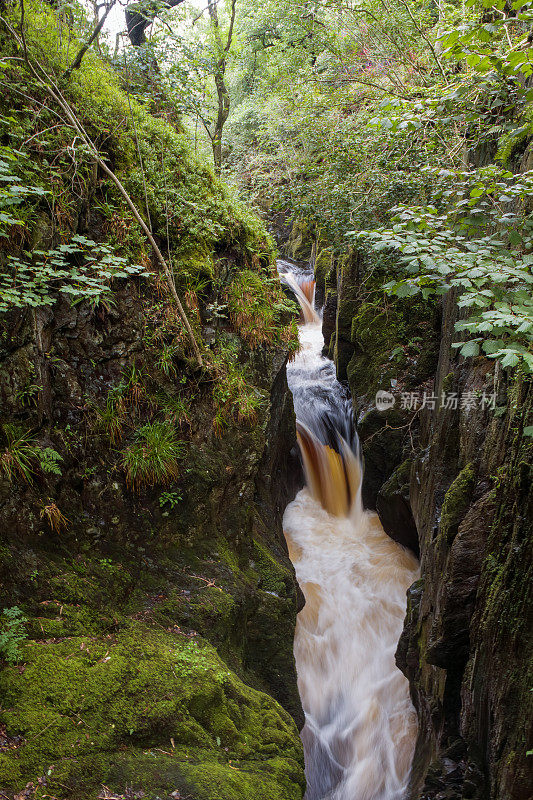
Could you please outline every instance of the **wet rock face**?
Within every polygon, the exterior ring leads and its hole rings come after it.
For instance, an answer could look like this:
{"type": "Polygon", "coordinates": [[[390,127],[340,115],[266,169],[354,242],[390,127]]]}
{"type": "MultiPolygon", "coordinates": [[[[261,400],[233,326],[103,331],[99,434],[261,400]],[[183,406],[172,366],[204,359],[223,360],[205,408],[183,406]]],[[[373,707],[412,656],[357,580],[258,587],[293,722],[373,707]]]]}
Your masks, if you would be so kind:
{"type": "Polygon", "coordinates": [[[288,256],[295,262],[305,264],[309,264],[314,250],[314,233],[313,226],[305,220],[297,218],[293,223],[288,240],[285,247],[288,256]]]}
{"type": "MultiPolygon", "coordinates": [[[[362,446],[364,461],[363,500],[365,508],[376,509],[378,497],[384,486],[392,477],[394,471],[402,462],[404,454],[406,415],[394,409],[383,412],[373,408],[361,418],[357,427],[362,446]]],[[[385,507],[389,493],[382,493],[381,508],[385,507]]]]}
{"type": "Polygon", "coordinates": [[[323,311],[322,331],[324,338],[324,347],[325,355],[334,350],[335,340],[335,331],[337,308],[337,294],[331,290],[326,295],[323,311]]]}
{"type": "Polygon", "coordinates": [[[0,342],[2,423],[17,421],[19,397],[39,369],[48,389],[26,413],[40,443],[54,448],[62,455],[61,474],[39,473],[32,482],[0,480],[0,523],[5,533],[0,551],[0,607],[23,606],[28,620],[29,643],[25,670],[15,666],[0,669],[0,689],[3,699],[0,722],[18,747],[0,753],[0,787],[15,792],[45,775],[53,763],[46,790],[58,797],[87,798],[106,784],[120,794],[129,785],[150,798],[168,798],[175,792],[204,800],[249,798],[300,800],[304,790],[302,749],[295,722],[303,724],[292,650],[298,599],[296,584],[281,528],[282,513],[299,484],[293,408],[285,373],[285,353],[240,345],[239,358],[246,360],[254,387],[266,397],[254,425],[231,424],[216,435],[213,425],[213,397],[209,386],[198,385],[186,428],[177,428],[177,436],[187,442],[178,477],[172,485],[147,487],[136,493],[127,485],[119,457],[133,433],[129,426],[142,426],[148,397],[173,396],[181,371],[171,379],[154,369],[154,360],[145,343],[152,313],[150,299],[125,285],[109,312],[93,313],[82,304],[72,308],[62,304],[41,316],[41,339],[46,357],[37,351],[31,317],[20,315],[0,342]],[[138,408],[115,441],[94,424],[94,407],[104,408],[107,395],[134,367],[143,378],[132,396],[138,408]],[[69,523],[55,531],[40,510],[52,498],[69,523]]]}
{"type": "Polygon", "coordinates": [[[377,509],[387,534],[421,555],[421,579],[409,589],[406,622],[395,658],[408,678],[419,719],[419,733],[407,800],[529,800],[533,795],[533,776],[527,753],[533,732],[533,644],[531,634],[531,588],[533,584],[533,503],[531,473],[533,443],[521,432],[532,421],[533,391],[530,381],[494,369],[494,363],[481,357],[464,361],[451,346],[459,335],[453,330],[458,312],[453,292],[446,297],[437,316],[431,308],[393,302],[388,310],[386,325],[378,318],[378,305],[354,291],[365,272],[365,264],[343,284],[339,264],[335,265],[335,281],[326,292],[324,326],[330,354],[335,356],[339,375],[346,374],[353,399],[365,463],[363,498],[366,507],[377,509]],[[434,407],[412,412],[399,406],[401,391],[437,397],[434,407]],[[392,391],[397,401],[393,409],[377,411],[374,400],[376,389],[392,391]],[[442,408],[439,399],[444,391],[474,400],[454,407],[442,408]],[[347,337],[349,315],[352,353],[347,365],[336,336],[347,337]],[[484,394],[494,395],[499,415],[479,401],[484,394]]]}
{"type": "Polygon", "coordinates": [[[314,271],[316,284],[315,293],[315,302],[317,307],[321,309],[324,305],[326,296],[326,287],[330,273],[333,267],[333,256],[331,248],[322,248],[317,254],[314,266],[314,271]]]}
{"type": "Polygon", "coordinates": [[[532,538],[531,443],[521,432],[533,406],[531,385],[518,378],[509,383],[504,375],[495,381],[492,365],[480,358],[472,364],[450,362],[449,356],[455,310],[450,298],[445,309],[444,343],[436,379],[436,391],[451,385],[462,394],[496,390],[499,405],[507,405],[505,416],[498,418],[479,404],[468,409],[428,411],[422,418],[420,452],[411,470],[410,499],[420,539],[422,580],[410,589],[405,628],[397,652],[397,663],[409,678],[420,726],[409,795],[410,800],[456,797],[483,800],[525,800],[531,796],[533,784],[524,744],[531,733],[531,661],[530,610],[532,538]]]}
{"type": "Polygon", "coordinates": [[[411,466],[412,462],[408,459],[395,470],[392,475],[379,489],[376,500],[376,509],[385,532],[393,539],[409,549],[419,558],[420,554],[418,532],[411,509],[409,491],[411,466]]]}

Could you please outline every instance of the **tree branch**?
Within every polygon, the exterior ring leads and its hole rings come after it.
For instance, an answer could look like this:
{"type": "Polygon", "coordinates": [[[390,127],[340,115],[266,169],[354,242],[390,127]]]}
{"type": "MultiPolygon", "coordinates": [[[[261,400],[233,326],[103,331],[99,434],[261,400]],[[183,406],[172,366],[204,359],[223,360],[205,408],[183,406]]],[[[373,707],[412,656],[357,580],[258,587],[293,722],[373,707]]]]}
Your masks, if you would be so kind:
{"type": "Polygon", "coordinates": [[[224,50],[226,54],[228,52],[231,45],[232,38],[235,19],[236,13],[236,0],[232,0],[231,13],[230,24],[229,28],[227,42],[224,50]]]}
{"type": "MultiPolygon", "coordinates": [[[[131,44],[135,47],[139,47],[146,43],[146,30],[152,23],[157,14],[157,10],[152,6],[151,8],[149,3],[141,10],[133,10],[126,8],[125,15],[128,34],[131,44]]],[[[165,8],[173,8],[185,1],[183,0],[165,0],[161,5],[165,8]]],[[[137,2],[133,4],[139,5],[137,2]]]]}
{"type": "Polygon", "coordinates": [[[105,11],[102,17],[96,26],[92,34],[85,44],[81,46],[79,51],[71,65],[66,69],[62,76],[62,78],[67,80],[75,69],[78,69],[81,65],[84,56],[91,45],[97,38],[103,27],[108,15],[115,4],[116,0],[111,0],[111,2],[106,5],[105,11]]]}
{"type": "Polygon", "coordinates": [[[400,0],[401,5],[406,9],[412,21],[415,28],[425,41],[429,48],[438,66],[446,85],[448,85],[448,83],[445,71],[432,43],[414,17],[408,4],[405,0],[400,0]]]}

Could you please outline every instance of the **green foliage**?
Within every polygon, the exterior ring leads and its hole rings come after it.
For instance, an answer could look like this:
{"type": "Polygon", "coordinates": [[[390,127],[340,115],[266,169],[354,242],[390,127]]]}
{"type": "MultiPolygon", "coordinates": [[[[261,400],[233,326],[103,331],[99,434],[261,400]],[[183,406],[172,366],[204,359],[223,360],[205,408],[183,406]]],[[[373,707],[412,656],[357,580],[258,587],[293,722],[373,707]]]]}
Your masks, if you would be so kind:
{"type": "Polygon", "coordinates": [[[283,314],[297,314],[297,305],[284,296],[278,276],[255,272],[251,270],[243,270],[235,275],[227,291],[227,304],[230,318],[242,337],[253,349],[265,343],[283,342],[295,348],[297,344],[294,338],[294,332],[291,327],[283,328],[280,318],[283,314]]]}
{"type": "Polygon", "coordinates": [[[182,499],[182,495],[178,492],[162,492],[159,498],[159,504],[162,509],[168,504],[172,510],[177,506],[182,499]]]}
{"type": "MultiPolygon", "coordinates": [[[[42,197],[47,194],[46,190],[39,187],[24,185],[20,177],[13,174],[13,164],[17,159],[17,153],[6,147],[1,147],[0,152],[1,156],[0,161],[0,237],[7,238],[12,225],[23,225],[23,220],[13,217],[10,211],[14,206],[19,206],[32,197],[42,197]]],[[[2,118],[2,122],[9,122],[9,118],[2,118]]]]}
{"type": "Polygon", "coordinates": [[[259,411],[266,405],[266,394],[252,382],[248,367],[240,363],[240,347],[234,339],[226,338],[220,338],[217,347],[211,354],[211,371],[213,378],[213,398],[215,406],[215,413],[213,425],[216,434],[220,435],[225,428],[235,421],[250,425],[256,423],[259,411]]]}
{"type": "Polygon", "coordinates": [[[59,464],[63,459],[52,447],[41,447],[31,436],[31,431],[22,431],[12,424],[5,423],[3,427],[4,434],[8,444],[0,454],[0,473],[11,482],[18,477],[31,484],[35,471],[39,467],[45,473],[60,475],[61,471],[59,464]]]}
{"type": "Polygon", "coordinates": [[[110,391],[106,398],[105,405],[101,407],[95,404],[93,407],[95,418],[95,425],[96,429],[104,432],[113,444],[121,439],[123,431],[125,411],[124,401],[118,392],[110,391]]]}
{"type": "Polygon", "coordinates": [[[490,358],[498,359],[505,368],[519,365],[527,372],[533,372],[533,355],[530,350],[533,339],[533,302],[531,293],[533,254],[533,224],[520,207],[533,193],[533,172],[517,176],[493,166],[468,172],[443,170],[437,175],[433,191],[434,205],[421,207],[401,206],[393,210],[392,228],[349,234],[370,242],[375,250],[392,249],[401,254],[399,262],[405,275],[385,284],[385,290],[401,298],[421,293],[425,299],[433,293],[444,293],[453,287],[458,291],[458,307],[468,309],[468,316],[456,322],[456,329],[470,334],[469,340],[454,344],[464,356],[476,356],[482,351],[490,358]]]}
{"type": "MultiPolygon", "coordinates": [[[[469,335],[456,345],[465,357],[482,353],[508,367],[533,370],[531,279],[532,246],[530,213],[533,176],[530,172],[517,175],[495,165],[473,168],[464,159],[488,164],[494,157],[517,168],[517,160],[533,133],[530,80],[533,64],[528,37],[533,19],[533,4],[469,1],[465,4],[439,4],[437,11],[420,5],[370,3],[352,10],[335,2],[324,4],[302,19],[292,0],[284,0],[282,7],[265,4],[246,23],[254,58],[251,83],[240,84],[241,102],[227,124],[234,148],[228,159],[243,192],[268,211],[280,208],[298,217],[306,227],[309,247],[314,238],[318,250],[328,246],[336,256],[346,248],[346,240],[360,235],[375,249],[392,253],[386,291],[401,298],[418,294],[423,300],[455,288],[463,315],[456,328],[469,335]],[[286,79],[288,63],[292,66],[290,83],[286,79]]],[[[372,282],[373,260],[367,257],[366,286],[372,282]]]]}
{"type": "MultiPolygon", "coordinates": [[[[168,240],[169,257],[179,291],[191,281],[213,277],[212,253],[238,244],[250,260],[258,252],[272,252],[272,243],[260,222],[237,202],[200,159],[195,156],[183,131],[148,113],[146,103],[128,99],[120,87],[119,78],[89,50],[80,68],[72,73],[64,93],[95,142],[104,142],[103,157],[111,152],[115,170],[141,211],[147,215],[155,233],[168,240]]],[[[51,303],[50,290],[60,289],[76,297],[108,298],[111,279],[144,273],[142,267],[134,267],[143,241],[114,185],[99,184],[92,207],[106,211],[106,227],[117,246],[100,252],[87,241],[78,243],[80,252],[66,253],[61,249],[77,243],[71,236],[77,209],[72,204],[76,191],[85,196],[92,181],[93,160],[82,143],[52,115],[41,115],[42,94],[20,64],[15,73],[6,57],[6,106],[10,106],[16,124],[6,125],[5,136],[17,158],[42,179],[46,191],[51,193],[50,205],[66,244],[28,259],[18,255],[9,259],[1,285],[9,305],[51,303]],[[21,112],[20,91],[36,111],[32,116],[21,112]],[[52,163],[43,157],[43,150],[50,151],[52,163]],[[128,255],[117,254],[118,247],[128,255]]],[[[38,58],[49,74],[58,81],[78,45],[71,31],[52,8],[31,1],[25,5],[26,42],[32,56],[38,58]]],[[[31,186],[27,175],[23,185],[31,186]]]]}
{"type": "Polygon", "coordinates": [[[455,61],[464,60],[472,71],[481,75],[489,73],[496,74],[507,80],[515,80],[530,76],[533,72],[533,62],[527,36],[533,21],[533,3],[517,1],[508,3],[503,0],[481,0],[467,0],[464,16],[457,25],[457,10],[450,7],[447,11],[447,18],[439,38],[445,58],[455,61]],[[486,13],[488,8],[492,13],[486,13]]]}
{"type": "Polygon", "coordinates": [[[168,421],[161,422],[155,421],[144,425],[135,433],[133,442],[123,453],[122,462],[126,475],[127,482],[135,490],[139,491],[142,487],[168,484],[178,477],[179,470],[178,463],[184,452],[184,444],[177,437],[175,429],[168,421]]]}
{"type": "Polygon", "coordinates": [[[13,664],[19,662],[22,658],[22,654],[21,645],[27,637],[25,626],[27,619],[18,607],[14,606],[10,608],[4,608],[0,620],[0,657],[9,663],[13,664]]]}
{"type": "Polygon", "coordinates": [[[176,367],[174,361],[175,357],[179,351],[179,346],[174,343],[166,344],[164,343],[161,348],[159,356],[156,362],[156,365],[167,377],[176,376],[176,367]]]}
{"type": "Polygon", "coordinates": [[[0,312],[15,307],[21,308],[25,306],[35,307],[55,304],[58,298],[57,292],[69,295],[74,304],[88,298],[96,305],[111,294],[110,282],[117,278],[128,278],[134,276],[149,276],[142,266],[128,264],[127,259],[116,254],[111,247],[105,244],[98,244],[84,236],[74,235],[68,244],[63,244],[52,250],[44,251],[36,249],[31,252],[25,252],[25,258],[9,256],[4,271],[5,275],[0,276],[0,312]]]}
{"type": "Polygon", "coordinates": [[[46,473],[58,475],[62,474],[59,464],[63,459],[53,448],[49,447],[39,448],[39,452],[38,457],[41,469],[46,473]]]}

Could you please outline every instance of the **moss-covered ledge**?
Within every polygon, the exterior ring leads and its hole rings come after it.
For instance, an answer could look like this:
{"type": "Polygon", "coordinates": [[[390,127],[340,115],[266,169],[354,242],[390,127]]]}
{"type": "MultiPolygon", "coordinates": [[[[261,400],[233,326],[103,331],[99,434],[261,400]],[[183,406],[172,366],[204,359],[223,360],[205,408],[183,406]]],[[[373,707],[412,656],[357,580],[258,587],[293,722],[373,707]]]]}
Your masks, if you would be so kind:
{"type": "Polygon", "coordinates": [[[212,646],[200,637],[173,633],[131,619],[118,633],[100,637],[76,636],[28,642],[24,648],[24,666],[10,666],[0,672],[1,721],[13,746],[0,753],[0,785],[24,785],[29,775],[44,779],[47,787],[38,790],[37,797],[52,793],[86,800],[97,797],[103,784],[120,793],[126,786],[142,790],[146,799],[192,790],[199,800],[243,798],[300,800],[304,787],[301,750],[294,720],[272,698],[245,685],[222,661],[212,646]]]}

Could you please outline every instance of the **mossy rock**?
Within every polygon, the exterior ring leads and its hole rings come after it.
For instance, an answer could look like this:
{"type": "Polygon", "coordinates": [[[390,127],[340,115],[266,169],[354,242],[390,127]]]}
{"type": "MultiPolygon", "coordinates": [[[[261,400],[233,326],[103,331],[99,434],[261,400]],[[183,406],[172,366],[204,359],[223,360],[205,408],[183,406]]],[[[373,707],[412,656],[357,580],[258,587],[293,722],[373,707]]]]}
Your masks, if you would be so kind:
{"type": "Polygon", "coordinates": [[[385,532],[393,539],[411,550],[418,558],[420,553],[417,527],[413,515],[410,503],[410,476],[412,463],[412,459],[406,459],[392,474],[379,490],[377,497],[376,507],[385,532]]]}
{"type": "Polygon", "coordinates": [[[363,406],[371,400],[379,389],[390,390],[391,381],[397,380],[405,389],[417,387],[434,373],[438,358],[439,340],[435,306],[430,302],[422,303],[410,299],[404,300],[392,299],[384,311],[381,292],[372,300],[359,303],[351,320],[350,336],[353,347],[353,353],[346,369],[350,389],[357,405],[363,406]]]}
{"type": "Polygon", "coordinates": [[[457,532],[459,524],[465,515],[472,498],[472,493],[476,483],[476,472],[473,464],[469,464],[464,467],[446,492],[442,506],[440,519],[439,534],[449,542],[453,539],[457,532]]]}
{"type": "Polygon", "coordinates": [[[0,786],[15,790],[48,773],[47,791],[59,797],[82,798],[96,797],[100,785],[120,787],[134,783],[151,797],[150,779],[133,767],[142,755],[149,756],[159,776],[169,764],[158,760],[169,751],[177,771],[157,789],[175,790],[179,774],[206,799],[268,796],[301,799],[303,783],[301,743],[293,719],[272,698],[245,685],[226,665],[206,641],[155,629],[138,622],[130,622],[118,635],[98,638],[72,637],[59,642],[30,642],[24,649],[25,666],[7,666],[0,674],[1,718],[10,737],[22,736],[22,744],[0,755],[0,786]],[[236,771],[231,765],[234,759],[240,763],[236,771]],[[245,793],[238,795],[240,783],[245,793]]]}
{"type": "Polygon", "coordinates": [[[291,596],[292,592],[292,575],[288,568],[277,561],[269,550],[258,539],[254,540],[253,559],[254,569],[259,573],[260,579],[260,588],[264,590],[278,595],[281,594],[291,596]]]}
{"type": "Polygon", "coordinates": [[[184,751],[168,749],[166,754],[153,751],[132,750],[127,753],[119,753],[115,761],[110,767],[110,785],[118,787],[132,786],[145,792],[148,800],[154,797],[165,798],[177,791],[181,797],[197,800],[265,800],[300,800],[304,790],[300,765],[290,759],[271,758],[243,761],[228,760],[207,751],[184,751]]]}
{"type": "Polygon", "coordinates": [[[326,285],[328,276],[333,266],[333,254],[331,248],[323,248],[317,254],[314,267],[314,272],[316,285],[315,294],[315,302],[318,307],[323,306],[325,301],[326,285]]]}
{"type": "Polygon", "coordinates": [[[313,226],[305,220],[300,219],[296,219],[293,224],[287,246],[287,251],[290,258],[297,262],[309,262],[311,255],[313,246],[314,236],[313,226]]]}
{"type": "Polygon", "coordinates": [[[358,425],[358,431],[362,446],[364,461],[364,468],[362,492],[364,507],[372,509],[376,508],[378,493],[397,467],[402,463],[404,446],[404,429],[408,422],[408,418],[404,412],[395,408],[382,411],[373,408],[362,418],[358,425]]]}

